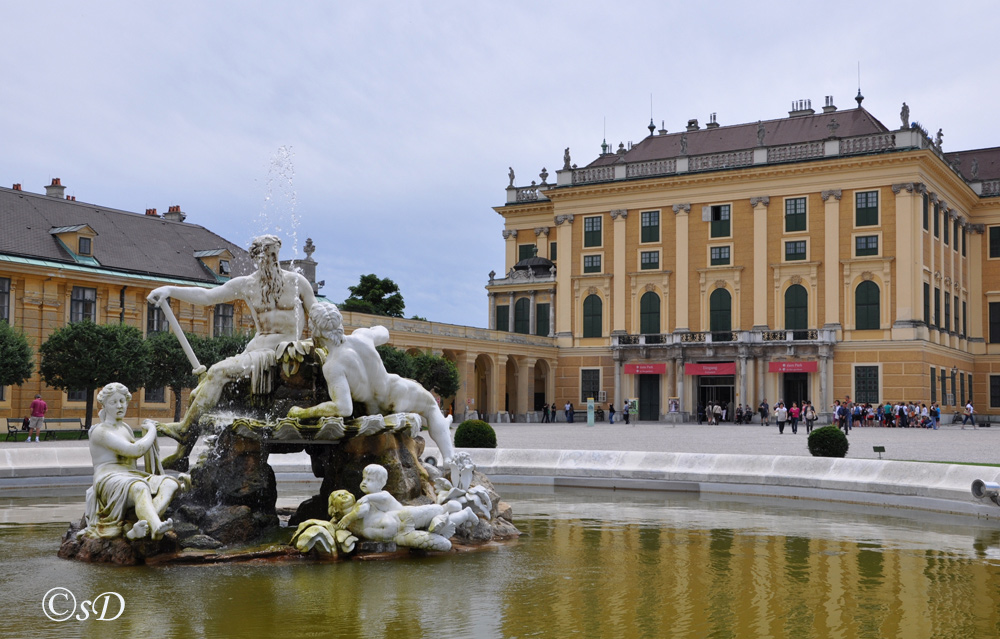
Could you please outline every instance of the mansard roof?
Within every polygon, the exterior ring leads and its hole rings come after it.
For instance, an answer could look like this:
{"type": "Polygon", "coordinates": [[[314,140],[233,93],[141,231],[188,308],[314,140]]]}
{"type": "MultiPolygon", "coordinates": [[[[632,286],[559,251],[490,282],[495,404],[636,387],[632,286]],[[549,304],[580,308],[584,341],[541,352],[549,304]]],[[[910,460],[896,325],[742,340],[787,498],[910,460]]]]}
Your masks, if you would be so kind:
{"type": "Polygon", "coordinates": [[[244,249],[199,225],[167,220],[158,216],[138,214],[73,200],[69,200],[7,188],[0,188],[0,254],[76,265],[73,257],[51,232],[53,228],[89,226],[99,236],[93,245],[93,255],[104,269],[215,283],[195,256],[195,252],[228,249],[234,257],[232,268],[233,276],[253,272],[253,263],[244,249]]]}

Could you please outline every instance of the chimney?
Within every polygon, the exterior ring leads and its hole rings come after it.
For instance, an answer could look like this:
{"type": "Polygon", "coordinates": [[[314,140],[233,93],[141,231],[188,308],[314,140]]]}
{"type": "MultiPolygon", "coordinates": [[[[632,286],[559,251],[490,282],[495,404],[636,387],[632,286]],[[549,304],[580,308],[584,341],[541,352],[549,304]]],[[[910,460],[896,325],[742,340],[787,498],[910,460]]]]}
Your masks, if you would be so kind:
{"type": "Polygon", "coordinates": [[[171,221],[179,222],[183,222],[186,218],[186,214],[181,211],[180,205],[173,205],[168,207],[168,211],[163,216],[164,219],[171,221]]]}
{"type": "Polygon", "coordinates": [[[811,107],[811,99],[804,99],[802,100],[793,101],[792,105],[792,109],[789,113],[789,117],[799,117],[812,115],[816,112],[811,107]]]}
{"type": "Polygon", "coordinates": [[[67,195],[65,198],[68,201],[76,201],[76,197],[67,195]]]}
{"type": "Polygon", "coordinates": [[[61,178],[53,178],[51,184],[45,187],[46,189],[46,195],[50,197],[54,197],[59,199],[63,199],[66,186],[61,185],[61,178]]]}
{"type": "Polygon", "coordinates": [[[15,183],[12,188],[16,191],[21,191],[22,189],[21,184],[19,183],[15,183]]]}
{"type": "Polygon", "coordinates": [[[826,101],[823,110],[824,113],[828,113],[837,111],[837,107],[833,103],[833,96],[826,96],[826,101]]]}
{"type": "Polygon", "coordinates": [[[697,119],[688,119],[686,130],[689,131],[696,131],[700,129],[699,124],[697,119]]]}
{"type": "Polygon", "coordinates": [[[710,113],[710,120],[706,125],[706,129],[712,129],[720,127],[716,119],[716,113],[710,113]]]}
{"type": "Polygon", "coordinates": [[[157,209],[153,208],[148,208],[144,211],[146,216],[159,217],[157,213],[157,209]]]}

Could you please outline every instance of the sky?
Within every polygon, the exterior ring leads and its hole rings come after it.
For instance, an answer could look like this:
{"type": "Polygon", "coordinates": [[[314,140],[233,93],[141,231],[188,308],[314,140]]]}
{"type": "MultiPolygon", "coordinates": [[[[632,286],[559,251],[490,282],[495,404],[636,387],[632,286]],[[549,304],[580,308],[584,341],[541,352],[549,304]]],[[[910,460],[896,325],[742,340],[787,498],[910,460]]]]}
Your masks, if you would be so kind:
{"type": "Polygon", "coordinates": [[[546,167],[553,180],[567,146],[580,167],[597,158],[603,138],[613,146],[646,137],[649,120],[677,132],[693,117],[704,123],[713,112],[722,126],[785,117],[794,100],[809,99],[818,112],[829,94],[840,109],[852,108],[860,83],[865,108],[890,128],[897,128],[902,101],[928,131],[943,129],[945,152],[1000,145],[1000,135],[989,119],[1000,88],[987,74],[994,55],[996,5],[989,2],[700,2],[648,1],[456,2],[451,0],[336,2],[31,2],[3,0],[0,27],[0,184],[39,193],[57,176],[77,200],[134,212],[180,205],[190,223],[200,224],[242,246],[266,231],[283,237],[282,259],[301,258],[305,238],[312,238],[323,294],[336,303],[368,272],[396,281],[406,302],[405,316],[483,328],[488,325],[487,273],[504,273],[503,218],[492,209],[505,203],[508,167],[515,169],[517,186],[527,186],[546,167]]]}

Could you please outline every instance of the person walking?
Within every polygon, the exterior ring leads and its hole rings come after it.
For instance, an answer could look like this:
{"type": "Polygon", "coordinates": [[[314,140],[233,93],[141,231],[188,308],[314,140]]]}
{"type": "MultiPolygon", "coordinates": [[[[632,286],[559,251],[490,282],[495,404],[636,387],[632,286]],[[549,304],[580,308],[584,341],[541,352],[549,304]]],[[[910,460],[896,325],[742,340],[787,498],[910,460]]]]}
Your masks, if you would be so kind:
{"type": "Polygon", "coordinates": [[[40,442],[39,438],[40,430],[44,428],[45,424],[44,417],[47,410],[47,404],[41,398],[40,394],[36,394],[30,406],[29,431],[26,442],[30,442],[32,433],[34,433],[35,437],[34,442],[40,442]]]}
{"type": "Polygon", "coordinates": [[[793,402],[792,406],[788,412],[790,418],[791,424],[792,433],[797,435],[797,431],[798,423],[800,418],[801,412],[800,408],[798,406],[797,402],[793,402]]]}
{"type": "Polygon", "coordinates": [[[716,403],[713,408],[713,412],[714,424],[719,425],[723,418],[724,414],[721,404],[716,403]]]}
{"type": "Polygon", "coordinates": [[[811,433],[813,425],[818,417],[810,401],[806,401],[804,407],[804,417],[806,425],[806,433],[811,433]]]}
{"type": "Polygon", "coordinates": [[[614,422],[615,413],[615,409],[612,401],[610,404],[609,402],[609,424],[613,424],[614,422]]]}
{"type": "Polygon", "coordinates": [[[549,423],[549,407],[548,403],[544,403],[542,409],[542,416],[541,423],[549,423]]]}
{"type": "Polygon", "coordinates": [[[759,411],[761,418],[761,425],[765,426],[769,425],[769,416],[770,408],[765,397],[759,406],[759,411]]]}
{"type": "Polygon", "coordinates": [[[573,410],[571,402],[567,401],[564,408],[564,412],[567,423],[573,423],[573,410]]]}
{"type": "Polygon", "coordinates": [[[774,413],[779,431],[779,434],[783,434],[786,420],[787,422],[788,412],[780,400],[776,405],[774,413]]]}
{"type": "Polygon", "coordinates": [[[965,405],[965,413],[962,424],[962,429],[965,429],[965,425],[967,421],[971,423],[974,430],[976,427],[974,416],[975,412],[971,400],[965,405]]]}
{"type": "Polygon", "coordinates": [[[622,411],[624,419],[626,425],[630,425],[630,401],[626,399],[623,405],[622,411]]]}
{"type": "Polygon", "coordinates": [[[706,410],[704,405],[701,401],[697,405],[697,421],[698,425],[702,425],[702,424],[705,419],[706,410]]]}

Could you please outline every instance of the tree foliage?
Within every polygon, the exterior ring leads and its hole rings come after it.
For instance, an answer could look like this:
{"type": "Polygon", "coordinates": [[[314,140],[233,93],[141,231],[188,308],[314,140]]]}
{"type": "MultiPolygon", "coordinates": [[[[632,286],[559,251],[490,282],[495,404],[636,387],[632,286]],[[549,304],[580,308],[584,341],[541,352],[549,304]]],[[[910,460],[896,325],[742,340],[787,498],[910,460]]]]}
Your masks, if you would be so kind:
{"type": "Polygon", "coordinates": [[[0,321],[0,386],[20,385],[30,377],[34,369],[34,361],[33,352],[23,331],[10,325],[5,321],[0,321]]]}
{"type": "Polygon", "coordinates": [[[415,379],[423,386],[443,398],[453,397],[457,392],[460,385],[460,377],[459,372],[455,364],[444,357],[427,353],[423,353],[413,358],[414,364],[415,379]]]}
{"type": "Polygon", "coordinates": [[[397,284],[388,278],[380,278],[374,274],[361,275],[358,286],[349,286],[350,295],[340,306],[340,310],[367,313],[371,314],[402,318],[405,305],[397,284]]]}
{"type": "Polygon", "coordinates": [[[382,360],[387,372],[399,375],[404,378],[413,379],[415,375],[413,358],[404,351],[389,345],[379,345],[376,349],[382,360]]]}
{"type": "Polygon", "coordinates": [[[148,347],[139,329],[125,324],[98,325],[88,321],[71,323],[53,332],[40,348],[41,357],[40,372],[45,383],[56,389],[84,389],[86,393],[86,427],[91,425],[95,390],[111,382],[120,382],[133,391],[145,385],[149,360],[148,347]]]}

